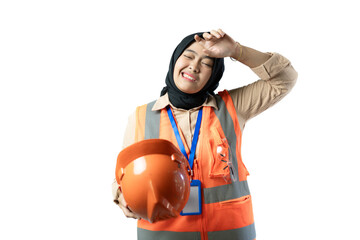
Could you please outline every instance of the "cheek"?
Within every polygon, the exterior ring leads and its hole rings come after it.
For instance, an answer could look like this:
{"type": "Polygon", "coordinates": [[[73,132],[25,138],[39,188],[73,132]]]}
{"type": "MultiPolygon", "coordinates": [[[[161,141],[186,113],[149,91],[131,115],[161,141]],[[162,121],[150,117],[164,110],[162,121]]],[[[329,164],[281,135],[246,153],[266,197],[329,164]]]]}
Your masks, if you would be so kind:
{"type": "Polygon", "coordinates": [[[180,72],[186,67],[186,62],[185,62],[180,59],[179,58],[174,67],[173,75],[173,79],[176,80],[179,76],[180,72]]]}
{"type": "Polygon", "coordinates": [[[179,67],[181,67],[179,62],[177,61],[174,67],[173,74],[173,78],[175,79],[177,75],[178,75],[181,68],[179,67]]]}
{"type": "Polygon", "coordinates": [[[178,80],[179,70],[178,68],[174,68],[173,74],[173,78],[175,82],[178,80]]]}
{"type": "Polygon", "coordinates": [[[211,76],[212,72],[212,70],[211,70],[204,72],[203,79],[204,77],[204,83],[206,84],[209,80],[211,76]]]}
{"type": "Polygon", "coordinates": [[[178,60],[175,65],[174,67],[174,71],[175,70],[179,71],[184,68],[185,64],[186,65],[184,61],[178,60]]]}

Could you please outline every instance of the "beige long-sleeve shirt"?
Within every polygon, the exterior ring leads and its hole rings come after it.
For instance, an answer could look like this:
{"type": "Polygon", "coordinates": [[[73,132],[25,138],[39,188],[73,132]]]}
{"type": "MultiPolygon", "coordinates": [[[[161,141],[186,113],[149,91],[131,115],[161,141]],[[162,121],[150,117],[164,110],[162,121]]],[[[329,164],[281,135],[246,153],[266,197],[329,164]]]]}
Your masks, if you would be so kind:
{"type": "MultiPolygon", "coordinates": [[[[295,83],[297,78],[297,73],[292,66],[289,60],[277,53],[270,53],[271,57],[266,62],[259,66],[251,69],[260,79],[246,86],[230,90],[229,93],[233,101],[237,114],[241,129],[243,130],[246,122],[251,118],[257,115],[272,106],[284,97],[291,90],[295,83]]],[[[198,111],[201,106],[189,110],[179,109],[173,106],[171,104],[167,94],[165,94],[157,100],[153,107],[153,111],[159,110],[169,105],[171,105],[172,109],[178,124],[186,140],[186,143],[190,148],[197,118],[198,111]]],[[[125,133],[123,144],[123,148],[127,147],[135,142],[135,135],[136,117],[134,112],[129,118],[125,133]]],[[[202,106],[212,106],[217,109],[217,103],[214,96],[209,96],[202,106]]],[[[115,190],[114,199],[117,199],[118,195],[115,190]]],[[[114,187],[117,188],[117,184],[115,180],[114,187]]]]}

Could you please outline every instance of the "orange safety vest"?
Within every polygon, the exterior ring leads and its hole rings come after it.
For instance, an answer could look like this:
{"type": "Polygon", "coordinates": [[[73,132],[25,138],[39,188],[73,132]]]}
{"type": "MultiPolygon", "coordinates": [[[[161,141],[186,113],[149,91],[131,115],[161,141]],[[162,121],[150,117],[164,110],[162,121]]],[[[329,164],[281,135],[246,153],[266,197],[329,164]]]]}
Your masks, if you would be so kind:
{"type": "MultiPolygon", "coordinates": [[[[142,219],[138,221],[138,240],[217,240],[221,239],[232,240],[255,240],[255,231],[251,197],[247,182],[248,172],[241,159],[241,131],[232,99],[226,90],[216,95],[218,110],[208,106],[203,107],[203,113],[198,145],[198,151],[193,165],[194,179],[201,180],[202,196],[202,215],[179,216],[175,218],[152,223],[142,219]],[[230,149],[233,168],[229,169],[228,164],[220,159],[217,150],[219,146],[230,149]],[[234,170],[233,178],[228,178],[232,169],[234,170]]],[[[137,108],[135,141],[140,141],[146,139],[157,138],[169,140],[177,147],[177,141],[165,108],[159,111],[151,111],[155,101],[137,108]]],[[[188,155],[191,150],[184,144],[188,155]]],[[[179,129],[183,143],[185,141],[184,137],[179,129]]]]}

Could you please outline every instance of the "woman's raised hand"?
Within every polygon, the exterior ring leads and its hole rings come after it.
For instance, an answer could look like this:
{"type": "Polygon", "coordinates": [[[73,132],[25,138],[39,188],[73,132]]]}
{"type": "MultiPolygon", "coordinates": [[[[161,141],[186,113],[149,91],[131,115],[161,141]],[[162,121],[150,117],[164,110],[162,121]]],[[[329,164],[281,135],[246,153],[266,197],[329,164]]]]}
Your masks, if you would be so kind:
{"type": "Polygon", "coordinates": [[[231,57],[236,57],[240,46],[228,35],[220,29],[216,30],[212,30],[209,34],[207,32],[203,34],[202,38],[197,35],[195,35],[195,41],[199,43],[203,48],[203,52],[210,57],[218,58],[231,57]]]}

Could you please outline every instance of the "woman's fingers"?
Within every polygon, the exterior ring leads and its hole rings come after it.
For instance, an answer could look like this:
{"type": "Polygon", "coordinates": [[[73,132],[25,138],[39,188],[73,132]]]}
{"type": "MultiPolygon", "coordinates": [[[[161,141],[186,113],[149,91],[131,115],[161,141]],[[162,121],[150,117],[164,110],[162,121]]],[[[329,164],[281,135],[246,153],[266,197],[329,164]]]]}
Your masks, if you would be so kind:
{"type": "Polygon", "coordinates": [[[203,34],[203,38],[206,40],[211,40],[213,37],[213,35],[206,32],[203,34]]]}
{"type": "Polygon", "coordinates": [[[141,219],[136,215],[129,209],[127,204],[123,196],[124,195],[120,193],[120,195],[118,199],[119,203],[118,206],[119,204],[119,206],[122,210],[126,217],[130,218],[141,219]]]}
{"type": "Polygon", "coordinates": [[[132,212],[130,210],[128,207],[124,207],[120,205],[119,205],[123,212],[125,216],[129,218],[140,219],[139,217],[132,212]]]}
{"type": "Polygon", "coordinates": [[[222,31],[222,29],[217,29],[219,30],[212,30],[210,31],[210,35],[217,38],[218,39],[219,39],[225,36],[225,32],[222,31]]]}
{"type": "Polygon", "coordinates": [[[222,31],[222,29],[218,29],[218,33],[221,34],[222,38],[223,37],[225,36],[225,32],[222,31]]]}
{"type": "Polygon", "coordinates": [[[201,42],[205,41],[200,37],[197,35],[194,36],[195,41],[201,44],[203,43],[201,42]]]}
{"type": "Polygon", "coordinates": [[[214,57],[219,57],[219,58],[228,56],[229,54],[229,38],[226,34],[222,29],[217,29],[219,30],[212,30],[208,32],[203,33],[202,38],[199,36],[195,36],[195,40],[203,47],[203,51],[207,56],[214,57]]]}
{"type": "Polygon", "coordinates": [[[211,30],[209,34],[208,32],[203,33],[203,34],[202,38],[197,35],[195,35],[195,40],[199,43],[204,44],[204,38],[206,42],[207,41],[220,39],[225,36],[225,33],[220,29],[216,30],[211,30]]]}
{"type": "Polygon", "coordinates": [[[216,37],[218,39],[222,38],[222,36],[220,32],[215,30],[211,30],[210,32],[212,36],[216,37]]]}

